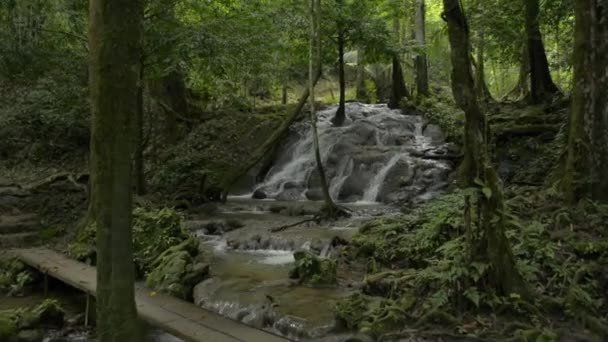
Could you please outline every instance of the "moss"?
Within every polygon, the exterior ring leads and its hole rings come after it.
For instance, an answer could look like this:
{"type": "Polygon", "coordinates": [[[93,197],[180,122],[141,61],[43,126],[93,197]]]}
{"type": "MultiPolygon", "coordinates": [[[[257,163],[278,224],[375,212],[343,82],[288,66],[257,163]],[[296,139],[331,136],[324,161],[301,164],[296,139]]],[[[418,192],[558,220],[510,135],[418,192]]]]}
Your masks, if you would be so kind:
{"type": "Polygon", "coordinates": [[[294,253],[295,263],[294,267],[290,271],[289,277],[293,279],[298,279],[301,283],[313,286],[320,286],[335,285],[337,282],[337,268],[336,261],[331,259],[323,259],[318,257],[307,251],[298,251],[294,253]]]}
{"type": "Polygon", "coordinates": [[[16,340],[17,331],[17,327],[13,319],[8,315],[0,313],[0,341],[5,341],[10,342],[16,340]]]}
{"type": "Polygon", "coordinates": [[[192,291],[195,285],[204,280],[209,274],[209,267],[198,260],[198,242],[195,238],[191,238],[164,251],[151,265],[152,271],[146,276],[146,285],[150,288],[154,289],[162,293],[168,294],[186,300],[192,300],[192,291]]]}

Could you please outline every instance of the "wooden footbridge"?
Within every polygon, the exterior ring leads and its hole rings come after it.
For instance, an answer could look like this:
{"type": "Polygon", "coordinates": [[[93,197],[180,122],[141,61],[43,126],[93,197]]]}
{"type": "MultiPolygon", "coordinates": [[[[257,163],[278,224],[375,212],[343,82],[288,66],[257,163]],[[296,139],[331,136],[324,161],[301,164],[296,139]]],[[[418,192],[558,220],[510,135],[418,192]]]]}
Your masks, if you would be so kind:
{"type": "MultiPolygon", "coordinates": [[[[180,300],[176,298],[152,292],[147,289],[135,289],[137,311],[140,318],[150,324],[186,341],[197,342],[287,342],[285,338],[257,329],[229,319],[203,309],[191,303],[180,300]]],[[[28,249],[14,249],[12,254],[26,264],[42,272],[46,277],[50,276],[87,293],[87,297],[96,295],[96,268],[73,260],[61,254],[51,250],[42,248],[30,248],[28,249]]]]}

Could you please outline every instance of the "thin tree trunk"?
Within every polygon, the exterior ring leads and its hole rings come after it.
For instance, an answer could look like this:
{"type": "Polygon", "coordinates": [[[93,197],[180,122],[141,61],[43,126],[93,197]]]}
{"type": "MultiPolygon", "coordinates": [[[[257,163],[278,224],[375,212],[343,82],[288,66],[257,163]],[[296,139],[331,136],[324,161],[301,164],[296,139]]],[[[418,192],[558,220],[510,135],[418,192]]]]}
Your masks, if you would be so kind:
{"type": "Polygon", "coordinates": [[[143,60],[140,63],[140,69],[138,86],[137,101],[136,129],[135,156],[134,172],[135,178],[135,190],[137,195],[145,195],[146,189],[144,166],[144,97],[144,75],[144,65],[143,60]]]}
{"type": "MultiPolygon", "coordinates": [[[[289,128],[298,118],[303,109],[306,104],[309,97],[309,87],[306,88],[300,97],[296,106],[290,114],[263,144],[258,147],[253,153],[251,159],[226,176],[222,183],[223,192],[222,195],[222,202],[227,201],[227,195],[232,185],[247,173],[251,169],[257,165],[284,139],[288,132],[289,128]]],[[[321,74],[321,70],[317,70],[317,74],[315,76],[314,83],[316,84],[320,78],[321,74]]]]}
{"type": "MultiPolygon", "coordinates": [[[[388,106],[392,109],[400,108],[401,103],[402,99],[409,96],[409,94],[405,84],[403,72],[399,58],[399,54],[395,53],[392,59],[392,80],[391,95],[388,106]]],[[[395,18],[393,21],[393,32],[399,37],[400,27],[399,19],[395,18]]]]}
{"type": "Polygon", "coordinates": [[[285,81],[282,87],[282,99],[281,103],[284,105],[286,105],[288,101],[288,90],[286,81],[285,81]]]}
{"type": "Polygon", "coordinates": [[[570,126],[566,165],[562,181],[562,186],[567,199],[571,204],[584,197],[589,196],[594,199],[604,201],[608,200],[608,178],[605,173],[608,168],[608,104],[606,100],[608,96],[608,27],[606,23],[608,19],[608,8],[602,1],[594,0],[576,0],[575,5],[575,16],[574,75],[574,83],[572,93],[572,106],[570,120],[570,126]]]}
{"type": "Polygon", "coordinates": [[[541,34],[539,26],[539,15],[540,11],[539,0],[524,0],[525,10],[526,14],[525,23],[528,45],[527,43],[529,57],[530,69],[531,99],[534,104],[551,101],[554,96],[559,93],[559,90],[552,80],[541,34]]]}
{"type": "Polygon", "coordinates": [[[415,21],[415,36],[418,47],[421,49],[417,54],[415,60],[415,68],[416,72],[415,76],[418,95],[425,96],[429,96],[428,70],[426,48],[425,12],[425,0],[416,0],[415,21]]]}
{"type": "Polygon", "coordinates": [[[139,0],[128,1],[116,0],[90,0],[89,46],[90,50],[90,82],[92,121],[91,138],[91,185],[95,194],[91,203],[95,212],[97,251],[97,336],[99,342],[142,341],[134,295],[134,267],[132,251],[132,234],[131,223],[132,197],[131,178],[135,131],[140,63],[143,13],[143,2],[139,0]]]}
{"type": "Polygon", "coordinates": [[[473,255],[489,262],[490,270],[488,278],[489,283],[502,294],[517,293],[524,295],[528,294],[527,288],[515,265],[515,261],[508,241],[504,231],[504,204],[498,178],[488,155],[486,118],[481,110],[477,100],[471,65],[469,28],[459,0],[443,0],[444,8],[444,17],[448,25],[448,33],[451,50],[452,74],[452,87],[454,98],[459,107],[465,112],[465,145],[464,149],[465,153],[461,174],[464,188],[475,187],[479,188],[478,200],[481,206],[480,210],[481,218],[478,223],[481,237],[474,247],[473,255]],[[484,183],[482,190],[477,179],[484,183]]]}
{"type": "Polygon", "coordinates": [[[366,87],[365,82],[365,66],[363,63],[364,55],[364,51],[361,47],[357,52],[357,76],[356,95],[358,100],[363,101],[367,100],[368,96],[366,87]]]}
{"type": "MultiPolygon", "coordinates": [[[[341,126],[344,122],[346,117],[345,112],[345,93],[346,89],[345,70],[344,56],[345,38],[345,34],[344,29],[342,23],[342,18],[340,17],[337,24],[338,36],[338,63],[339,85],[339,105],[335,115],[331,122],[336,126],[341,126]]],[[[337,5],[339,6],[340,10],[344,0],[336,0],[337,5]]]]}
{"type": "Polygon", "coordinates": [[[311,24],[310,28],[309,85],[309,93],[310,119],[312,130],[314,151],[317,169],[319,176],[325,203],[323,208],[328,216],[335,217],[339,211],[330,195],[329,188],[320,152],[318,133],[316,123],[316,116],[314,99],[315,99],[314,89],[315,87],[314,76],[321,68],[321,47],[320,28],[321,12],[320,0],[311,0],[310,5],[310,16],[311,24]]]}
{"type": "Polygon", "coordinates": [[[477,97],[485,101],[492,101],[492,96],[486,82],[485,71],[485,58],[484,54],[485,42],[485,36],[482,30],[479,34],[479,39],[477,49],[477,57],[475,75],[475,82],[477,93],[477,97]]]}
{"type": "Polygon", "coordinates": [[[514,87],[505,97],[506,99],[519,100],[526,100],[530,95],[530,70],[529,55],[527,46],[527,42],[523,42],[522,50],[520,59],[520,63],[519,74],[517,83],[514,87]]]}

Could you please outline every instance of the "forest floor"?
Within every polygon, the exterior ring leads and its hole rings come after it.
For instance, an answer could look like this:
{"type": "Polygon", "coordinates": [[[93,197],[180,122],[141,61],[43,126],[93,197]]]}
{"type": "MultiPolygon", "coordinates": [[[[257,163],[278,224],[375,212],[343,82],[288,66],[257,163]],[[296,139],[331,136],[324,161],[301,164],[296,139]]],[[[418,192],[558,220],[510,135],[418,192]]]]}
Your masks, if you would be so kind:
{"type": "MultiPolygon", "coordinates": [[[[514,294],[493,293],[483,282],[489,266],[482,261],[467,262],[466,242],[463,237],[464,192],[455,188],[417,208],[400,207],[401,214],[366,219],[357,233],[347,237],[350,242],[341,248],[336,261],[339,277],[355,277],[348,282],[357,284],[355,294],[337,304],[335,315],[345,330],[363,332],[383,341],[429,339],[427,340],[602,341],[608,339],[608,206],[587,201],[573,207],[564,206],[555,187],[565,139],[566,104],[562,103],[549,107],[533,107],[513,103],[487,105],[495,146],[496,166],[503,181],[510,222],[507,233],[520,271],[535,295],[530,301],[514,294]]],[[[186,211],[188,216],[217,221],[217,204],[205,203],[198,188],[202,172],[206,171],[212,184],[232,165],[245,159],[250,152],[281,120],[283,111],[274,109],[253,115],[217,115],[193,129],[181,143],[170,149],[158,152],[148,170],[153,194],[136,200],[137,205],[159,207],[176,205],[186,211]]],[[[0,183],[0,240],[5,245],[43,243],[65,249],[73,234],[72,228],[86,210],[86,178],[83,174],[84,162],[81,156],[75,155],[59,165],[51,162],[43,164],[14,162],[2,164],[4,178],[0,183]]],[[[430,119],[442,125],[449,137],[457,142],[461,115],[456,113],[446,117],[429,115],[430,119]]],[[[435,101],[423,105],[427,112],[446,111],[445,104],[435,101]]],[[[303,210],[276,225],[291,222],[310,213],[303,210]]],[[[306,227],[294,228],[302,232],[306,227]]]]}

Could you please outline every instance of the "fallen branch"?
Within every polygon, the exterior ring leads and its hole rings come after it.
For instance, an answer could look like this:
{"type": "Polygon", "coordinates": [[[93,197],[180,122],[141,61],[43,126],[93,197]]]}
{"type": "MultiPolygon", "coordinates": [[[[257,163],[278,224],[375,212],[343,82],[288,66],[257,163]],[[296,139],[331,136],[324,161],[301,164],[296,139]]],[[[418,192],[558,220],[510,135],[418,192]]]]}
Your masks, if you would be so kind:
{"type": "Polygon", "coordinates": [[[312,222],[316,222],[320,219],[319,215],[315,215],[314,217],[303,220],[290,224],[277,227],[269,229],[270,232],[278,232],[286,230],[290,228],[298,226],[305,223],[312,222]]]}

